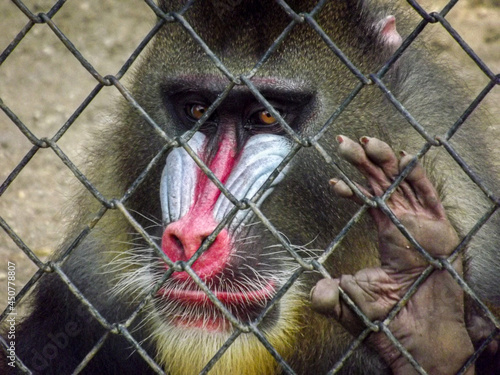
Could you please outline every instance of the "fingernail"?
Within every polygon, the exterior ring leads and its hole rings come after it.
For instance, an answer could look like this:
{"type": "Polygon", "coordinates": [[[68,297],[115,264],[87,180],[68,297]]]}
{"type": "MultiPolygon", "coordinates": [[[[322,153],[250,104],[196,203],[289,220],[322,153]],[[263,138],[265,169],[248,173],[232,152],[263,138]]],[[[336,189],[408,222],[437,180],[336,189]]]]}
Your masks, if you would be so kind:
{"type": "Polygon", "coordinates": [[[399,153],[401,157],[404,157],[408,155],[405,151],[401,150],[399,153]]]}
{"type": "Polygon", "coordinates": [[[336,138],[337,142],[340,144],[344,142],[344,140],[342,136],[340,135],[339,134],[336,138]]]}
{"type": "Polygon", "coordinates": [[[335,178],[333,178],[329,180],[329,184],[332,186],[336,185],[339,181],[339,179],[335,178]]]}
{"type": "Polygon", "coordinates": [[[315,285],[311,290],[309,296],[309,300],[312,300],[312,297],[315,291],[316,287],[315,285]]]}
{"type": "Polygon", "coordinates": [[[364,145],[367,145],[370,139],[369,137],[364,136],[360,138],[360,143],[364,145]]]}

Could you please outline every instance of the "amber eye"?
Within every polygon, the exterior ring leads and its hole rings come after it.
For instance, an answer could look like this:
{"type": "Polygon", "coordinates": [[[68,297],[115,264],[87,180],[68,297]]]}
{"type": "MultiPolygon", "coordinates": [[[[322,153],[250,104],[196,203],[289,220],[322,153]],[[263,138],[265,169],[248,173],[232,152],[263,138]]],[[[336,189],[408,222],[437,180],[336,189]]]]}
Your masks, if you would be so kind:
{"type": "Polygon", "coordinates": [[[277,120],[269,111],[265,110],[258,112],[258,118],[262,124],[267,125],[271,125],[276,123],[278,121],[277,120]]]}
{"type": "Polygon", "coordinates": [[[207,111],[208,107],[201,104],[193,104],[188,106],[187,106],[186,110],[188,115],[192,118],[196,120],[199,120],[204,114],[207,111]]]}
{"type": "MultiPolygon", "coordinates": [[[[277,118],[272,115],[269,111],[265,109],[259,108],[249,116],[245,125],[244,124],[244,129],[250,132],[250,134],[268,133],[273,134],[281,134],[283,130],[277,118]]],[[[286,122],[287,117],[287,113],[283,112],[279,109],[275,109],[286,122]]]]}

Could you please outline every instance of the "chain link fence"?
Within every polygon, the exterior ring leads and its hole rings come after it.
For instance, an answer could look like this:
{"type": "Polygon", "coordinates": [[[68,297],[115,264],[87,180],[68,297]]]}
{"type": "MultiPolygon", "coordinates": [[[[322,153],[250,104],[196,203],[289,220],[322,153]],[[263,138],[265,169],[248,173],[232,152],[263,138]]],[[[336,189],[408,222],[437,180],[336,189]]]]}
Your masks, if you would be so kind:
{"type": "MultiPolygon", "coordinates": [[[[422,375],[426,372],[389,330],[388,325],[435,268],[446,269],[463,289],[465,293],[495,326],[488,339],[483,342],[459,373],[465,373],[500,331],[500,322],[451,265],[463,252],[467,244],[497,210],[500,205],[500,198],[496,191],[491,191],[455,149],[450,141],[454,134],[482,101],[500,82],[500,77],[472,50],[445,17],[458,1],[450,1],[440,12],[428,13],[416,1],[408,0],[409,4],[422,19],[398,50],[379,71],[366,75],[350,61],[315,21],[315,13],[320,11],[323,1],[310,13],[297,14],[283,1],[276,1],[290,17],[290,24],[271,45],[252,71],[240,76],[234,75],[196,32],[185,16],[193,2],[189,0],[183,9],[165,15],[152,0],[144,1],[158,19],[115,75],[107,75],[93,65],[59,27],[53,18],[67,3],[63,0],[55,2],[48,12],[37,13],[36,9],[19,0],[11,0],[26,17],[26,25],[20,30],[0,56],[0,68],[16,51],[16,47],[40,25],[46,25],[95,81],[95,86],[54,135],[50,137],[38,137],[30,128],[29,121],[22,120],[0,97],[0,108],[31,144],[31,148],[0,185],[0,200],[40,149],[50,149],[100,204],[101,208],[82,230],[56,259],[44,262],[13,229],[5,218],[0,216],[0,226],[21,251],[36,265],[37,270],[23,288],[15,293],[15,304],[9,305],[0,316],[0,320],[6,325],[12,307],[23,301],[45,273],[56,273],[102,326],[107,331],[73,372],[80,373],[105,343],[109,335],[123,335],[155,372],[163,374],[163,370],[136,339],[130,329],[138,315],[174,271],[185,271],[207,295],[214,305],[221,310],[234,327],[233,333],[200,373],[208,373],[237,338],[243,334],[254,334],[279,364],[284,373],[293,374],[293,370],[270,343],[258,324],[305,271],[316,271],[330,278],[323,265],[351,228],[366,212],[369,207],[376,205],[397,225],[414,246],[429,262],[429,266],[392,310],[384,322],[371,322],[344,292],[341,296],[364,323],[366,327],[361,334],[353,339],[350,346],[329,373],[336,373],[341,370],[344,363],[372,332],[383,332],[422,375]],[[349,180],[320,143],[323,134],[363,88],[368,84],[377,86],[385,96],[420,134],[427,142],[418,155],[424,155],[432,147],[443,147],[469,177],[490,200],[490,208],[480,218],[449,259],[435,259],[424,250],[391,212],[385,201],[409,172],[414,164],[410,164],[382,198],[365,199],[365,203],[340,233],[332,234],[333,240],[320,256],[312,260],[305,260],[262,212],[256,203],[295,154],[305,147],[313,147],[332,168],[349,180]],[[206,118],[225,98],[233,86],[245,85],[275,118],[280,119],[280,124],[294,142],[292,151],[252,200],[238,201],[188,145],[186,137],[171,138],[153,121],[128,90],[122,79],[160,29],[176,22],[202,47],[206,54],[231,83],[208,110],[206,118]],[[155,241],[126,208],[126,201],[145,181],[151,169],[164,157],[166,152],[177,147],[184,147],[210,179],[235,206],[190,261],[174,263],[165,256],[155,241]],[[359,80],[359,84],[332,115],[316,135],[306,138],[292,129],[253,84],[251,79],[265,62],[286,40],[288,35],[297,24],[307,24],[321,37],[331,50],[359,80]],[[256,216],[300,266],[296,270],[252,324],[244,324],[223,304],[190,267],[240,209],[252,209],[256,216]],[[118,210],[144,239],[171,268],[124,322],[108,321],[64,272],[61,265],[96,226],[108,210],[118,210]],[[440,24],[487,77],[487,84],[445,136],[437,138],[426,130],[399,102],[386,86],[382,79],[389,69],[422,32],[433,24],[440,24]],[[165,148],[152,159],[148,166],[121,197],[106,198],[59,145],[68,130],[87,109],[105,87],[113,87],[140,113],[164,141],[165,148]]],[[[221,3],[221,16],[229,16],[232,8],[239,5],[240,0],[221,3]]],[[[22,373],[32,373],[19,357],[15,363],[22,373]]],[[[0,341],[4,350],[9,350],[9,341],[2,337],[0,341]]],[[[9,267],[8,280],[12,274],[9,267]]],[[[203,125],[203,119],[196,127],[203,125]]]]}

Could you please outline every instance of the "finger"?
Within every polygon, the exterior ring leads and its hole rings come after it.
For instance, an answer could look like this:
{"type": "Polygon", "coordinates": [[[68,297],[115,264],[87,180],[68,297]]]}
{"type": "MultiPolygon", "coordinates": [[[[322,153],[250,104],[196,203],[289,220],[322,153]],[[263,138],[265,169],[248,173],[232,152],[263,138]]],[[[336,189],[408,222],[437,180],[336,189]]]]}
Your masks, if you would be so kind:
{"type": "Polygon", "coordinates": [[[339,155],[359,170],[367,179],[376,196],[381,196],[390,185],[390,181],[381,168],[377,166],[370,160],[368,158],[362,146],[358,143],[353,141],[347,137],[342,135],[338,135],[337,140],[339,143],[339,155]]]}
{"type": "MultiPolygon", "coordinates": [[[[445,211],[436,189],[428,177],[423,167],[420,163],[417,163],[405,180],[411,187],[415,193],[415,195],[421,205],[428,209],[439,218],[443,218],[446,217],[445,211]]],[[[400,162],[400,170],[402,170],[415,158],[411,155],[403,152],[403,156],[400,162]]]]}
{"type": "MultiPolygon", "coordinates": [[[[360,199],[344,181],[337,179],[330,179],[329,183],[336,195],[342,198],[350,199],[356,203],[361,205],[364,203],[362,199],[360,199]]],[[[373,195],[366,189],[360,185],[356,184],[356,186],[363,194],[369,198],[373,195]]]]}
{"type": "Polygon", "coordinates": [[[399,173],[399,164],[398,159],[392,148],[386,143],[376,138],[364,136],[360,138],[360,143],[364,149],[368,157],[374,164],[378,166],[384,171],[385,175],[389,177],[390,180],[394,179],[399,173]]]}
{"type": "Polygon", "coordinates": [[[325,315],[335,317],[335,319],[340,319],[341,311],[338,285],[339,287],[339,279],[321,279],[311,291],[311,300],[312,308],[316,311],[325,315]]]}

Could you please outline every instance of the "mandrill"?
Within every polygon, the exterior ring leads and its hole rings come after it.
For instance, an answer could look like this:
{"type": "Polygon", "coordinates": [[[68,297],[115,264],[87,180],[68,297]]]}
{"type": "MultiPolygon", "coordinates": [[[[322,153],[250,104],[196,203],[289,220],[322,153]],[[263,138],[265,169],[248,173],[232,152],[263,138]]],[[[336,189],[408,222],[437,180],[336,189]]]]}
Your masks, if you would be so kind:
{"type": "MultiPolygon", "coordinates": [[[[124,99],[113,124],[99,131],[90,150],[86,174],[104,197],[114,203],[87,236],[78,236],[103,206],[85,190],[76,201],[77,219],[70,228],[65,245],[53,259],[63,270],[45,274],[34,289],[30,314],[17,329],[16,356],[36,374],[71,374],[98,343],[96,350],[79,369],[86,374],[197,374],[207,366],[211,374],[325,374],[334,367],[342,374],[417,374],[414,361],[430,374],[455,374],[496,328],[477,301],[461,288],[462,279],[493,312],[500,301],[500,214],[492,215],[477,232],[474,225],[495,204],[454,161],[452,148],[489,189],[500,186],[486,142],[489,118],[476,110],[460,127],[450,130],[471,103],[454,77],[439,65],[420,39],[408,46],[403,42],[421,19],[404,2],[367,0],[287,1],[292,11],[278,1],[196,2],[185,10],[185,2],[161,0],[159,6],[166,20],[145,52],[130,84],[124,84],[141,110],[124,99]],[[382,323],[417,280],[418,286],[387,324],[382,323]],[[367,326],[373,327],[358,347],[348,348],[367,326]],[[376,75],[396,51],[401,51],[384,74],[376,75]],[[75,297],[75,287],[97,311],[75,297]],[[393,344],[396,340],[407,350],[403,353],[393,344]]],[[[465,374],[496,374],[500,369],[497,342],[493,339],[465,370],[465,374]]],[[[11,369],[4,356],[0,361],[4,373],[11,369]]]]}

